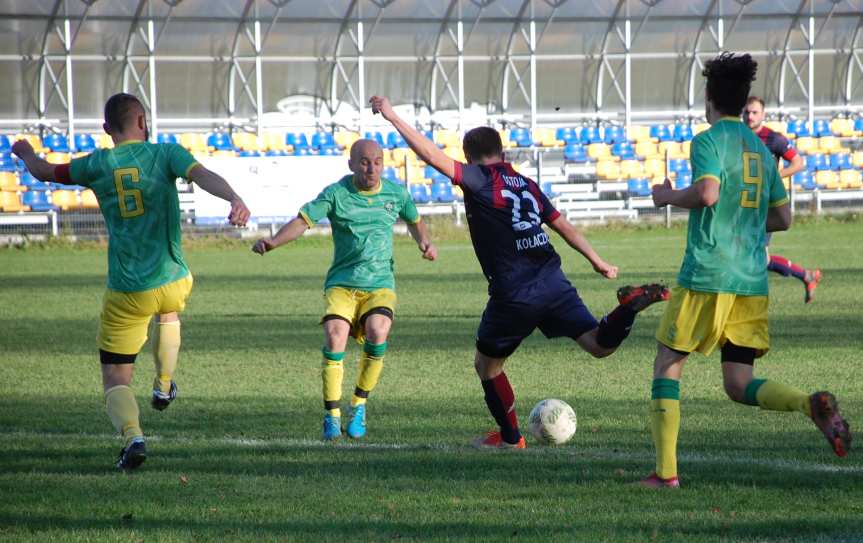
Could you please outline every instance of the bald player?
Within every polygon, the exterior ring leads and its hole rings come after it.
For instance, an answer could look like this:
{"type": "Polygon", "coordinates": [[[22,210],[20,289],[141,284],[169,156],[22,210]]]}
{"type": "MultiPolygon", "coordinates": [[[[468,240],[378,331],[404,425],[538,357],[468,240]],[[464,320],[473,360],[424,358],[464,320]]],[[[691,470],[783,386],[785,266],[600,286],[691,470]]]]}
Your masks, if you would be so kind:
{"type": "Polygon", "coordinates": [[[362,139],[354,143],[350,151],[349,168],[353,173],[326,187],[315,199],[301,207],[298,216],[284,226],[271,238],[258,240],[251,250],[262,255],[301,236],[306,230],[325,218],[331,223],[334,246],[334,258],[327,275],[324,288],[325,310],[321,323],[324,329],[325,340],[322,369],[324,414],[323,425],[323,440],[335,440],[341,436],[341,415],[340,404],[344,369],[343,362],[348,336],[352,336],[363,346],[357,382],[351,401],[350,419],[346,430],[349,437],[357,439],[366,436],[366,400],[380,378],[396,303],[392,241],[393,226],[399,218],[404,220],[423,257],[428,260],[436,260],[437,252],[407,190],[393,181],[381,178],[383,167],[383,151],[373,140],[362,139]]]}

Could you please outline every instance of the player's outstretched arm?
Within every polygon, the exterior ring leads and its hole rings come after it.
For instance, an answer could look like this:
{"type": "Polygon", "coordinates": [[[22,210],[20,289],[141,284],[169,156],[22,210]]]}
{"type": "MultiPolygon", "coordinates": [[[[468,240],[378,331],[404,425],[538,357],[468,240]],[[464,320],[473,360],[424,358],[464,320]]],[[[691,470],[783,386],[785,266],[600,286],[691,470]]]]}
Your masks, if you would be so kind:
{"type": "Polygon", "coordinates": [[[407,226],[409,233],[416,242],[423,258],[432,261],[436,260],[437,254],[437,249],[430,241],[427,227],[423,221],[418,221],[417,223],[409,223],[407,226]]]}
{"type": "Polygon", "coordinates": [[[719,182],[711,177],[701,179],[685,189],[679,190],[673,189],[670,180],[666,178],[663,184],[653,186],[652,195],[655,206],[660,207],[671,205],[686,209],[695,209],[712,206],[719,200],[719,182]]]}
{"type": "Polygon", "coordinates": [[[11,151],[22,160],[23,160],[27,169],[34,177],[43,182],[54,181],[54,168],[57,166],[48,162],[37,155],[30,144],[27,140],[18,140],[12,146],[11,151]]]}
{"type": "Polygon", "coordinates": [[[792,216],[789,203],[778,206],[769,208],[767,216],[766,227],[767,232],[785,231],[789,229],[792,223],[792,216]]]}
{"type": "Polygon", "coordinates": [[[413,151],[424,161],[450,179],[455,177],[455,161],[444,153],[435,143],[421,134],[397,115],[386,97],[374,96],[369,100],[374,114],[380,113],[402,136],[413,151]]]}
{"type": "Polygon", "coordinates": [[[549,223],[549,226],[563,238],[569,246],[577,251],[585,257],[591,264],[596,272],[610,279],[617,277],[618,267],[609,264],[600,258],[584,235],[570,223],[561,215],[549,223]]]}
{"type": "Polygon", "coordinates": [[[278,247],[294,240],[301,236],[309,227],[305,220],[299,216],[293,219],[281,227],[274,237],[268,239],[264,238],[257,241],[252,248],[252,251],[261,255],[278,247]]]}
{"type": "Polygon", "coordinates": [[[250,212],[240,197],[234,191],[224,178],[201,165],[198,164],[193,167],[189,173],[189,179],[207,192],[230,203],[232,208],[229,217],[230,223],[237,226],[244,226],[250,217],[250,212]]]}

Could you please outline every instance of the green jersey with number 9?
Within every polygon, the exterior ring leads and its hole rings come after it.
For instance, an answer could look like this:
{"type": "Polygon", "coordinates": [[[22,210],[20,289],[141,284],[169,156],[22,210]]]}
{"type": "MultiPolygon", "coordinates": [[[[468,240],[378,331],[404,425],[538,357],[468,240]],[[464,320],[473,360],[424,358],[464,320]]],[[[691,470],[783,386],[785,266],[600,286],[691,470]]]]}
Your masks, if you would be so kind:
{"type": "Polygon", "coordinates": [[[788,199],[773,156],[757,135],[737,118],[724,117],[709,129],[699,134],[692,140],[690,157],[694,183],[711,178],[720,184],[719,199],[714,205],[690,210],[686,251],[678,277],[679,285],[694,291],[731,293],[750,296],[768,295],[766,240],[766,222],[768,209],[788,203],[788,199]]]}
{"type": "Polygon", "coordinates": [[[139,141],[127,141],[113,149],[100,149],[87,156],[72,160],[69,166],[69,177],[72,182],[92,189],[96,195],[109,235],[108,264],[108,288],[119,291],[130,292],[149,290],[185,277],[189,271],[182,252],[179,202],[176,186],[177,177],[186,177],[197,162],[186,149],[174,143],[156,144],[139,141]]]}

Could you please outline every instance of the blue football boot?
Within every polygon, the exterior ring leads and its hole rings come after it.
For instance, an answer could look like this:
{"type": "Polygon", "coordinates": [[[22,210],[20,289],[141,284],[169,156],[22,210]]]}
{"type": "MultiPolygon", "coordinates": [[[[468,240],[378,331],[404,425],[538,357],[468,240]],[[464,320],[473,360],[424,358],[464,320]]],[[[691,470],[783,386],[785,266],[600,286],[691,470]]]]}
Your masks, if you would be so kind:
{"type": "Polygon", "coordinates": [[[335,440],[341,437],[341,421],[339,417],[328,414],[325,414],[323,422],[323,440],[328,441],[335,440]]]}
{"type": "Polygon", "coordinates": [[[351,416],[349,424],[347,428],[347,433],[350,438],[355,439],[363,438],[366,434],[366,404],[360,404],[351,408],[351,416]]]}

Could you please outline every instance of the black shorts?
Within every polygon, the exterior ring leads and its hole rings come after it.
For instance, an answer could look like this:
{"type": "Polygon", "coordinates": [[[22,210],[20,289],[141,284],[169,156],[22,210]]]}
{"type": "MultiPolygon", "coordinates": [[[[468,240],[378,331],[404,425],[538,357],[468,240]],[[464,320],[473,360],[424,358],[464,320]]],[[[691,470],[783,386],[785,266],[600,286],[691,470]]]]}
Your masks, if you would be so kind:
{"type": "Polygon", "coordinates": [[[522,289],[511,298],[491,297],[488,302],[477,333],[477,350],[484,355],[493,358],[505,358],[512,354],[524,339],[537,328],[548,338],[565,337],[576,339],[585,333],[597,327],[598,323],[582,301],[575,288],[561,275],[553,279],[537,282],[522,289]]]}

